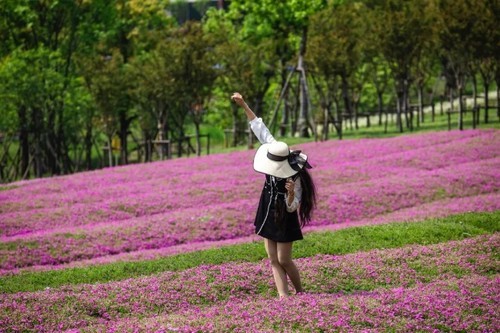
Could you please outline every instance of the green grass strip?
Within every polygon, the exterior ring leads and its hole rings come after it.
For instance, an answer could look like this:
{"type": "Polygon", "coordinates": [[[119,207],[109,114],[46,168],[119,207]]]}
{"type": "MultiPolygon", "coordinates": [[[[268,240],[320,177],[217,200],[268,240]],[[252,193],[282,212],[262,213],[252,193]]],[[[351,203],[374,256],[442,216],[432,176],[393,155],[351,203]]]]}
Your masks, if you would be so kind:
{"type": "MultiPolygon", "coordinates": [[[[296,243],[294,247],[294,257],[308,257],[320,254],[343,254],[376,249],[396,248],[412,244],[434,244],[447,241],[463,239],[483,234],[492,233],[500,231],[500,211],[489,213],[470,213],[450,216],[445,218],[429,219],[421,222],[395,223],[347,228],[336,231],[311,233],[307,234],[304,240],[296,243]]],[[[0,278],[0,293],[10,293],[41,290],[48,287],[52,288],[68,284],[95,283],[121,280],[140,276],[144,276],[166,271],[178,271],[205,264],[211,265],[237,261],[254,262],[264,259],[266,255],[262,242],[252,242],[193,252],[166,257],[154,260],[133,262],[120,262],[79,268],[34,272],[28,272],[0,278]]]]}
{"type": "Polygon", "coordinates": [[[19,186],[11,185],[0,185],[0,191],[5,191],[17,188],[19,186]]]}

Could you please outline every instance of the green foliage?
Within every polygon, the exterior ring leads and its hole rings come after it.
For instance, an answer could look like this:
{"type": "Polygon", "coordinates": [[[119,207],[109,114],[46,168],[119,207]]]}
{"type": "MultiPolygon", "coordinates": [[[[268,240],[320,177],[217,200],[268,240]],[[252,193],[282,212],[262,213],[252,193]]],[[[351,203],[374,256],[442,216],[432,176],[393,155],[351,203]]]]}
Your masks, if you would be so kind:
{"type": "Polygon", "coordinates": [[[432,31],[433,22],[429,19],[432,12],[431,2],[427,0],[422,0],[407,2],[405,1],[387,0],[385,6],[376,12],[379,19],[371,22],[376,23],[376,29],[382,54],[389,62],[391,68],[398,77],[406,78],[410,68],[419,57],[419,53],[423,51],[423,45],[433,36],[432,31]]]}
{"type": "Polygon", "coordinates": [[[227,107],[230,101],[229,97],[232,92],[239,91],[243,93],[246,100],[255,113],[260,116],[267,110],[264,99],[269,89],[272,78],[277,74],[277,63],[279,59],[275,51],[278,46],[273,39],[256,35],[246,35],[243,27],[238,26],[234,27],[234,23],[231,19],[231,15],[218,11],[213,10],[208,12],[205,28],[215,39],[214,51],[218,60],[217,65],[219,69],[218,78],[218,87],[217,91],[223,99],[220,109],[227,109],[224,128],[235,126],[240,130],[246,129],[246,121],[236,109],[227,107]]]}
{"type": "Polygon", "coordinates": [[[465,87],[465,76],[470,74],[470,66],[480,69],[483,79],[490,80],[498,70],[499,38],[499,32],[497,27],[499,6],[497,2],[477,0],[471,1],[461,0],[457,1],[443,0],[436,0],[438,13],[436,23],[438,30],[437,35],[440,41],[439,48],[445,70],[452,77],[450,81],[460,89],[465,87]],[[473,11],[469,10],[474,7],[473,11]]]}
{"type": "Polygon", "coordinates": [[[280,36],[286,36],[291,33],[301,33],[303,28],[308,25],[309,16],[326,6],[326,0],[300,0],[282,1],[278,2],[271,0],[259,0],[255,1],[233,0],[230,6],[230,16],[234,19],[243,20],[244,34],[248,35],[271,36],[277,34],[280,36]]]}
{"type": "Polygon", "coordinates": [[[5,58],[0,64],[0,103],[2,106],[0,109],[0,132],[9,135],[14,135],[18,126],[19,121],[16,108],[16,100],[18,97],[14,91],[9,87],[8,82],[13,80],[12,66],[10,58],[5,58]]]}
{"type": "MultiPolygon", "coordinates": [[[[0,134],[24,140],[13,153],[22,156],[22,161],[13,174],[38,176],[72,172],[98,166],[96,152],[113,133],[121,138],[121,163],[128,163],[127,156],[138,146],[126,147],[132,132],[136,143],[153,139],[158,133],[158,123],[163,136],[178,137],[189,128],[198,131],[202,124],[221,130],[230,127],[240,131],[246,129],[246,122],[229,103],[231,92],[240,91],[257,114],[265,118],[273,110],[291,68],[296,65],[300,43],[307,40],[305,64],[315,120],[324,121],[326,106],[341,112],[361,111],[392,107],[405,89],[410,103],[414,104],[416,87],[429,98],[435,90],[435,78],[444,73],[446,81],[442,88],[467,87],[466,79],[480,77],[484,87],[491,89],[498,73],[498,5],[493,1],[473,0],[469,1],[431,0],[406,1],[396,0],[294,0],[286,1],[260,0],[231,0],[228,10],[210,9],[200,23],[187,22],[178,27],[169,10],[177,6],[166,0],[100,0],[64,1],[0,0],[0,134]],[[44,135],[53,149],[44,147],[44,135]],[[36,158],[33,150],[41,152],[36,158]]],[[[292,121],[296,123],[298,98],[295,86],[297,82],[292,79],[286,105],[292,121]]],[[[193,6],[204,11],[210,4],[201,0],[193,6]]]]}
{"type": "MultiPolygon", "coordinates": [[[[426,220],[421,222],[398,223],[342,229],[334,232],[309,233],[305,235],[304,241],[298,242],[294,248],[294,257],[308,257],[320,254],[343,254],[374,249],[394,248],[412,244],[432,244],[454,240],[464,239],[478,235],[500,231],[500,211],[489,213],[472,213],[456,215],[443,218],[426,220]]],[[[87,267],[41,272],[28,272],[0,278],[0,292],[5,293],[40,290],[49,287],[55,287],[67,284],[94,283],[125,279],[132,277],[154,274],[165,271],[178,271],[204,264],[213,265],[235,261],[254,262],[267,258],[262,242],[254,242],[176,255],[155,260],[136,262],[121,262],[87,267]]]]}
{"type": "Polygon", "coordinates": [[[7,107],[0,109],[0,132],[14,134],[19,126],[27,126],[32,132],[35,127],[50,132],[53,125],[50,120],[57,111],[58,117],[56,121],[64,123],[64,128],[68,139],[72,138],[72,134],[80,127],[80,110],[88,106],[89,100],[88,92],[84,89],[82,80],[67,78],[59,69],[64,67],[64,60],[59,52],[40,47],[36,49],[26,51],[16,50],[0,64],[0,102],[7,107]],[[19,111],[23,108],[28,112],[23,124],[20,124],[19,111]]]}
{"type": "Polygon", "coordinates": [[[313,69],[322,74],[329,76],[347,73],[348,76],[351,73],[359,66],[362,36],[366,29],[363,29],[364,21],[363,8],[355,4],[347,4],[340,7],[329,7],[319,12],[311,18],[311,24],[309,31],[308,51],[307,56],[313,69]]]}

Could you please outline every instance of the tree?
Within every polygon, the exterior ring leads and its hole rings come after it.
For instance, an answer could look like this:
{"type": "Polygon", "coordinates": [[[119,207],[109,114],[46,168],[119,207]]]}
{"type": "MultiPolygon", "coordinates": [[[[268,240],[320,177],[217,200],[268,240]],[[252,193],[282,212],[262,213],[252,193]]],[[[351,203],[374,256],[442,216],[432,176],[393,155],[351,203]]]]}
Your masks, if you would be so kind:
{"type": "Polygon", "coordinates": [[[410,74],[416,87],[418,100],[418,110],[417,121],[424,122],[424,90],[431,76],[436,72],[436,68],[438,56],[437,26],[434,24],[437,20],[437,11],[432,2],[430,2],[425,7],[425,11],[420,18],[420,23],[423,27],[421,33],[424,34],[420,44],[420,50],[415,55],[415,60],[412,64],[410,74]]]}
{"type": "MultiPolygon", "coordinates": [[[[25,130],[28,134],[20,136],[28,142],[20,145],[23,157],[22,168],[26,167],[26,160],[32,160],[36,176],[72,172],[80,164],[79,141],[85,142],[87,167],[90,167],[93,110],[95,109],[89,98],[85,82],[78,71],[81,67],[76,65],[76,58],[92,54],[95,46],[102,36],[112,31],[109,24],[114,21],[111,15],[114,3],[102,0],[84,1],[36,1],[22,0],[17,2],[9,1],[0,1],[0,35],[7,37],[2,45],[2,55],[8,59],[8,63],[19,67],[16,70],[19,75],[30,78],[32,90],[27,99],[17,98],[14,106],[25,121],[20,122],[26,127],[18,127],[22,134],[25,130]],[[79,121],[86,121],[86,126],[80,127],[79,121]],[[75,165],[71,155],[77,159],[75,165]],[[81,134],[85,140],[78,139],[81,134]]],[[[26,90],[19,81],[15,86],[10,86],[11,95],[24,96],[26,90]]],[[[24,169],[23,174],[30,175],[24,169]]]]}
{"type": "MultiPolygon", "coordinates": [[[[128,64],[131,58],[143,50],[147,50],[153,47],[156,41],[154,32],[171,26],[173,22],[172,18],[166,13],[166,1],[146,0],[148,1],[134,0],[115,0],[114,7],[114,11],[115,23],[106,36],[105,45],[111,50],[118,49],[124,66],[128,64]],[[154,38],[149,38],[152,32],[154,38]]],[[[132,121],[136,119],[137,115],[133,114],[133,107],[128,94],[122,92],[120,108],[118,110],[119,134],[121,145],[121,160],[123,164],[128,164],[128,138],[132,121]]]]}
{"type": "MultiPolygon", "coordinates": [[[[474,22],[469,31],[470,37],[467,41],[471,44],[466,46],[470,48],[471,56],[471,78],[473,79],[474,97],[474,107],[476,106],[477,90],[476,86],[475,73],[479,72],[483,82],[484,92],[484,105],[485,111],[483,120],[487,123],[489,119],[489,90],[491,85],[495,79],[495,74],[498,70],[500,58],[500,32],[497,26],[500,19],[500,7],[497,1],[490,1],[474,0],[471,6],[475,9],[469,13],[473,18],[469,19],[474,22]]],[[[500,97],[497,93],[497,106],[500,97]]]]}
{"type": "MultiPolygon", "coordinates": [[[[22,168],[26,168],[26,159],[33,157],[36,175],[40,176],[46,172],[54,174],[71,172],[72,164],[69,156],[67,139],[70,130],[66,123],[68,110],[65,105],[65,98],[71,88],[74,77],[72,62],[77,43],[76,32],[80,23],[80,14],[85,5],[80,2],[66,1],[37,2],[24,0],[15,3],[10,1],[2,1],[1,8],[0,35],[8,37],[2,49],[3,54],[8,54],[19,61],[13,60],[10,65],[19,65],[19,74],[24,77],[28,73],[32,73],[33,84],[38,86],[32,93],[31,98],[22,100],[17,98],[16,107],[23,120],[32,122],[24,125],[34,130],[33,135],[21,135],[22,139],[29,141],[21,144],[23,159],[22,168]],[[23,65],[27,62],[33,62],[33,67],[23,65]],[[27,151],[30,146],[34,147],[34,151],[27,151]],[[34,67],[39,71],[33,73],[34,67]]],[[[18,92],[22,95],[24,88],[17,84],[18,92]]],[[[28,170],[23,170],[23,174],[29,175],[28,170]]],[[[11,87],[16,90],[16,85],[11,87]]]]}
{"type": "MultiPolygon", "coordinates": [[[[281,87],[285,89],[288,76],[288,63],[296,53],[297,57],[295,69],[299,74],[300,110],[298,122],[298,130],[301,136],[309,136],[308,128],[316,129],[310,123],[310,117],[308,108],[309,102],[307,98],[305,70],[302,62],[306,52],[308,22],[309,16],[326,6],[327,0],[296,0],[288,2],[279,2],[268,0],[247,1],[243,0],[233,0],[230,7],[230,15],[243,22],[243,35],[250,35],[274,38],[277,44],[277,53],[281,61],[281,87]]],[[[283,119],[287,121],[287,110],[285,106],[283,119]]],[[[282,129],[286,128],[283,123],[282,129]]]]}
{"type": "MultiPolygon", "coordinates": [[[[226,13],[218,10],[212,10],[207,13],[208,17],[204,28],[213,36],[215,43],[214,51],[216,55],[219,74],[217,82],[226,97],[235,91],[240,91],[245,95],[245,99],[256,114],[262,116],[265,110],[265,97],[268,92],[272,78],[276,75],[278,58],[274,51],[276,46],[271,38],[260,38],[253,36],[245,36],[240,27],[234,24],[226,13]]],[[[237,106],[232,104],[231,112],[233,138],[232,142],[234,146],[238,143],[239,134],[249,127],[239,113],[237,106]]],[[[251,148],[252,142],[250,134],[247,145],[251,148]]]]}
{"type": "MultiPolygon", "coordinates": [[[[201,152],[200,133],[200,125],[205,111],[212,94],[213,86],[216,78],[214,46],[213,41],[208,34],[204,33],[201,23],[189,21],[175,32],[173,41],[176,52],[175,83],[175,97],[178,103],[179,113],[183,114],[186,110],[190,114],[195,127],[196,140],[197,144],[196,152],[199,156],[201,152]]],[[[181,126],[180,140],[183,139],[183,131],[181,126]]]]}
{"type": "Polygon", "coordinates": [[[407,1],[387,0],[373,7],[378,18],[378,22],[372,22],[379,35],[377,39],[380,43],[381,52],[389,65],[394,79],[397,98],[397,122],[400,132],[403,132],[402,114],[406,116],[408,128],[410,125],[407,114],[408,109],[409,89],[410,85],[414,79],[411,75],[411,69],[419,58],[424,49],[424,46],[432,35],[432,23],[426,19],[428,13],[431,9],[429,0],[407,1]]]}
{"type": "Polygon", "coordinates": [[[330,6],[314,15],[311,19],[309,42],[309,51],[306,57],[307,63],[313,71],[315,86],[320,96],[320,103],[324,111],[323,139],[327,139],[328,119],[332,120],[340,139],[342,138],[343,111],[339,106],[336,90],[340,89],[345,111],[349,115],[353,114],[353,99],[354,87],[350,84],[354,79],[356,70],[360,67],[361,48],[359,43],[362,33],[362,5],[355,3],[348,3],[339,5],[330,6]],[[334,100],[337,112],[336,118],[330,111],[334,100]]]}
{"type": "MultiPolygon", "coordinates": [[[[472,11],[469,10],[468,1],[464,0],[453,1],[449,0],[437,0],[437,5],[439,10],[438,33],[440,40],[441,59],[444,69],[448,74],[448,78],[452,79],[450,86],[458,91],[458,109],[459,117],[458,126],[461,131],[463,128],[463,114],[464,108],[462,98],[467,76],[468,75],[472,58],[471,46],[473,42],[473,37],[470,32],[474,25],[477,19],[472,11]]],[[[450,96],[451,105],[453,105],[453,89],[451,89],[450,96]]]]}
{"type": "MultiPolygon", "coordinates": [[[[77,116],[80,122],[78,133],[80,132],[82,151],[85,155],[84,160],[84,168],[89,170],[95,167],[93,164],[93,147],[96,146],[98,154],[102,146],[98,143],[98,139],[101,133],[100,128],[103,119],[100,115],[100,110],[93,94],[94,75],[98,70],[107,54],[104,41],[108,39],[108,35],[112,33],[114,24],[116,24],[114,2],[102,0],[94,0],[91,2],[87,2],[86,6],[82,8],[80,24],[75,36],[78,41],[77,53],[74,57],[74,65],[76,74],[84,87],[85,91],[80,98],[85,101],[85,105],[79,109],[77,116]]],[[[76,166],[80,165],[77,160],[76,166]]]]}
{"type": "MultiPolygon", "coordinates": [[[[151,144],[154,139],[160,141],[169,139],[169,113],[173,107],[174,103],[174,87],[173,83],[175,79],[173,75],[175,63],[173,50],[166,37],[157,44],[155,49],[149,52],[141,54],[131,61],[131,74],[134,78],[131,93],[132,100],[138,109],[138,117],[146,149],[146,161],[151,161],[151,144]]],[[[169,155],[162,143],[161,149],[162,156],[169,155]]]]}
{"type": "Polygon", "coordinates": [[[119,50],[115,50],[111,53],[96,54],[92,57],[89,63],[91,67],[85,68],[85,75],[87,86],[92,96],[98,111],[95,117],[97,125],[101,131],[105,133],[109,150],[112,146],[112,140],[115,135],[119,135],[120,139],[120,154],[122,159],[122,163],[128,163],[127,152],[127,144],[123,145],[124,139],[128,137],[128,130],[132,121],[138,116],[130,113],[129,92],[131,85],[131,81],[126,68],[124,65],[124,60],[119,50]]]}

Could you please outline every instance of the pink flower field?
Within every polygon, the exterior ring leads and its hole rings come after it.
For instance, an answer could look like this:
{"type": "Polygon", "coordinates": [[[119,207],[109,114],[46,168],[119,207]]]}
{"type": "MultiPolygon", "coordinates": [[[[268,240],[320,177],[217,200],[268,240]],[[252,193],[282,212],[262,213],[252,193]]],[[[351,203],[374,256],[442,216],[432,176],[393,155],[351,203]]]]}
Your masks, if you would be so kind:
{"type": "Polygon", "coordinates": [[[302,331],[377,331],[390,329],[398,331],[440,331],[436,327],[444,323],[454,331],[473,332],[496,332],[500,327],[498,312],[500,289],[499,279],[491,276],[491,272],[498,270],[498,254],[496,250],[500,245],[500,236],[495,234],[429,246],[412,246],[390,250],[377,250],[340,256],[322,255],[297,260],[308,293],[278,301],[268,293],[258,294],[259,289],[272,290],[273,284],[267,260],[257,263],[233,263],[211,266],[201,266],[181,272],[168,272],[153,276],[103,284],[71,286],[31,293],[4,295],[0,300],[0,325],[14,331],[30,330],[40,332],[64,331],[69,332],[149,332],[182,331],[221,332],[230,331],[247,332],[294,331],[294,327],[301,327],[302,331]],[[352,289],[361,291],[345,294],[352,289]]]}
{"type": "MultiPolygon", "coordinates": [[[[492,234],[440,244],[376,250],[336,256],[321,255],[297,260],[307,292],[279,301],[273,294],[274,286],[268,260],[257,263],[228,263],[99,284],[69,285],[41,291],[0,295],[0,332],[394,332],[499,332],[500,326],[499,235],[492,234]]],[[[116,262],[149,260],[180,253],[260,240],[253,232],[253,220],[264,178],[252,169],[253,150],[111,168],[67,176],[17,182],[0,186],[0,279],[23,273],[58,270],[116,262]]],[[[311,172],[318,189],[318,206],[311,223],[304,230],[306,239],[309,232],[404,221],[418,222],[424,219],[468,212],[500,211],[500,131],[491,129],[429,133],[389,138],[306,143],[299,146],[310,158],[311,172]]]]}

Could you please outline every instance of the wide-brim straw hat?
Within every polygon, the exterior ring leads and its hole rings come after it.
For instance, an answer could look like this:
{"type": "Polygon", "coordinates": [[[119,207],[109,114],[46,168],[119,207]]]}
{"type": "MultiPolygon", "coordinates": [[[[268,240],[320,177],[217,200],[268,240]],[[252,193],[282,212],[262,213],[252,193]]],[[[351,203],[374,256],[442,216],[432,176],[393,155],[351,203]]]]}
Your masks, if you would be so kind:
{"type": "Polygon", "coordinates": [[[290,151],[288,146],[286,143],[279,141],[274,141],[276,142],[263,144],[259,147],[254,157],[254,161],[253,165],[255,171],[280,178],[288,178],[293,176],[299,172],[304,166],[311,168],[307,161],[307,155],[298,150],[290,151]]]}

